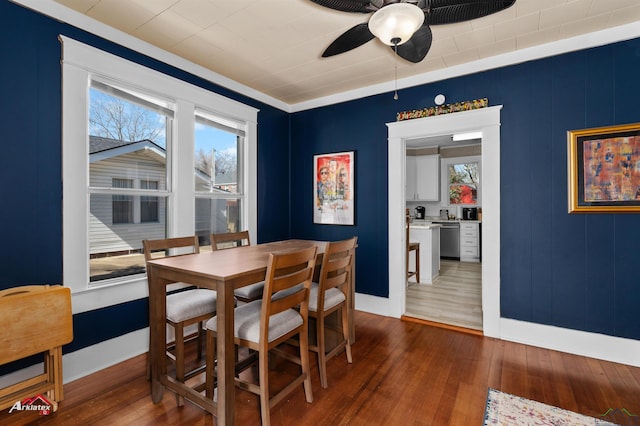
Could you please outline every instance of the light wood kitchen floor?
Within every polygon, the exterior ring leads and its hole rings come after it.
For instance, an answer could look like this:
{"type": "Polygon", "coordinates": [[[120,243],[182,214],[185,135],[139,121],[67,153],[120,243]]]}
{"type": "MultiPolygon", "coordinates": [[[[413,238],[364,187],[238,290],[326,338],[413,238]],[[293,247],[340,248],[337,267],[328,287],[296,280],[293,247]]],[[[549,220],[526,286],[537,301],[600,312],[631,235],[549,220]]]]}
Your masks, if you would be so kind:
{"type": "Polygon", "coordinates": [[[433,284],[425,284],[409,283],[406,295],[406,309],[405,316],[440,323],[482,331],[481,271],[481,263],[469,262],[463,262],[441,259],[440,275],[433,284]]]}

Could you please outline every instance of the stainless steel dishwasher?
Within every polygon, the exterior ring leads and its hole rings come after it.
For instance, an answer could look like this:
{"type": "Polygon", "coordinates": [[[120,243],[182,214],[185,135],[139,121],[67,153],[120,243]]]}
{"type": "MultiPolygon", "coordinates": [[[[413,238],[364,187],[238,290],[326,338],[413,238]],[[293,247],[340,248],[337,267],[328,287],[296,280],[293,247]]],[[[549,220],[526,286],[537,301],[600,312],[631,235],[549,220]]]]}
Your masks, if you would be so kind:
{"type": "Polygon", "coordinates": [[[433,222],[441,225],[440,236],[440,258],[451,258],[460,259],[460,226],[459,222],[439,222],[435,221],[433,222]]]}

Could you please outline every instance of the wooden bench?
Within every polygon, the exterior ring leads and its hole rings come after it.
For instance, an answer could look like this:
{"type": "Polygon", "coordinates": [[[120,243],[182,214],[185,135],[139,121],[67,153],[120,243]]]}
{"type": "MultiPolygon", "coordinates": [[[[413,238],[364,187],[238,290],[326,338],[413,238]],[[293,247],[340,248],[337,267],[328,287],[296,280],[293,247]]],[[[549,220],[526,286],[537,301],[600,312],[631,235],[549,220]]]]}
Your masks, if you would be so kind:
{"type": "Polygon", "coordinates": [[[2,345],[0,352],[0,365],[8,363],[40,353],[44,353],[44,372],[32,377],[0,389],[0,409],[10,407],[19,401],[46,393],[48,400],[52,403],[54,412],[57,407],[57,403],[63,400],[62,353],[62,345],[72,342],[73,336],[70,289],[63,286],[33,285],[8,289],[0,291],[0,341],[2,345]]]}

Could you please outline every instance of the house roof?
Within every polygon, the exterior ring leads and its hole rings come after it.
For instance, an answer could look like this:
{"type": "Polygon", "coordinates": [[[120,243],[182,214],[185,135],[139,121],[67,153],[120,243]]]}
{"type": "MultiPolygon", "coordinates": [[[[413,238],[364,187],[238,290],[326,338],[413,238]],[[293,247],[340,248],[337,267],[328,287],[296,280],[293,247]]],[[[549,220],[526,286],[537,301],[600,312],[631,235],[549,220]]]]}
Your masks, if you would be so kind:
{"type": "MultiPolygon", "coordinates": [[[[142,151],[164,164],[166,160],[166,150],[157,144],[150,140],[146,139],[138,141],[125,141],[97,136],[89,136],[89,145],[90,163],[104,160],[131,153],[142,151]]],[[[227,174],[221,174],[216,176],[215,181],[217,185],[224,184],[235,184],[237,180],[235,175],[227,174]]],[[[209,182],[211,178],[205,171],[201,170],[196,167],[194,171],[196,178],[204,182],[209,182]]]]}
{"type": "Polygon", "coordinates": [[[125,141],[96,136],[89,136],[89,151],[91,163],[139,151],[144,151],[156,157],[157,160],[163,163],[166,161],[166,151],[164,148],[150,140],[146,139],[138,141],[125,141]]]}
{"type": "Polygon", "coordinates": [[[144,139],[139,141],[126,141],[120,140],[97,136],[91,135],[89,143],[89,153],[92,154],[105,151],[127,146],[131,147],[135,146],[139,148],[139,147],[143,145],[148,146],[153,146],[158,149],[164,151],[164,149],[160,146],[148,139],[144,139]]]}

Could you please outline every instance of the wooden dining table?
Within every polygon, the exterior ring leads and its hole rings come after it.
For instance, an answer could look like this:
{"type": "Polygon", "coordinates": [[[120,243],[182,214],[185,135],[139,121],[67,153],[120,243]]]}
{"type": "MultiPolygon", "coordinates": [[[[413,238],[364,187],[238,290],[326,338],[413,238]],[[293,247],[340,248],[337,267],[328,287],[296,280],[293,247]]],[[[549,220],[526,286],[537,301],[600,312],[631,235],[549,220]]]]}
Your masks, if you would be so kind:
{"type": "Polygon", "coordinates": [[[153,402],[157,403],[162,400],[165,388],[193,402],[216,416],[218,425],[234,425],[234,385],[235,362],[234,339],[234,289],[264,280],[270,253],[300,250],[314,245],[318,247],[318,255],[320,259],[326,243],[322,241],[300,240],[293,239],[230,249],[179,256],[167,257],[147,262],[147,271],[149,284],[150,332],[150,346],[149,351],[151,374],[151,394],[153,402]],[[217,402],[205,396],[197,386],[192,388],[167,374],[167,365],[165,357],[166,333],[166,285],[178,282],[217,290],[217,402]]]}

